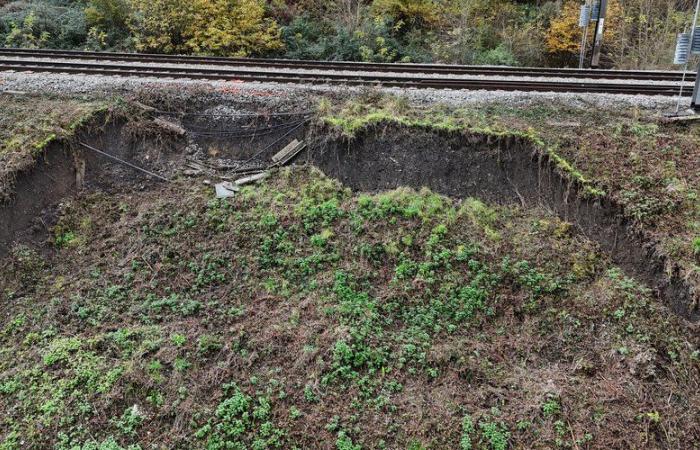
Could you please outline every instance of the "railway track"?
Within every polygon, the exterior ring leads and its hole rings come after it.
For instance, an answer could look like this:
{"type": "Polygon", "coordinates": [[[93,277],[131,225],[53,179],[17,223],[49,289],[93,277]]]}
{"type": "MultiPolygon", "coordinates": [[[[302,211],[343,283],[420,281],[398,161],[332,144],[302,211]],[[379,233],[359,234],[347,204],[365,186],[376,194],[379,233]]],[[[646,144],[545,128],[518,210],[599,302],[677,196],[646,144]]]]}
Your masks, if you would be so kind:
{"type": "MultiPolygon", "coordinates": [[[[683,81],[683,72],[671,71],[641,71],[553,68],[482,66],[392,63],[373,63],[338,61],[318,61],[252,58],[212,57],[124,53],[96,52],[61,50],[44,50],[0,48],[0,56],[7,57],[62,58],[82,60],[126,61],[146,63],[182,63],[194,65],[222,65],[292,69],[330,70],[347,71],[372,71],[392,73],[412,73],[458,75],[514,76],[575,78],[616,79],[662,81],[683,81]]],[[[687,73],[685,80],[692,79],[695,73],[687,73]]]]}
{"type": "MultiPolygon", "coordinates": [[[[59,73],[132,77],[152,77],[159,78],[316,84],[375,85],[388,87],[487,90],[662,95],[678,95],[679,84],[659,84],[659,81],[680,81],[681,74],[676,72],[580,71],[573,69],[552,69],[425,65],[399,65],[335,62],[268,60],[235,58],[191,57],[49,50],[0,49],[0,71],[59,73]],[[584,81],[531,80],[517,77],[586,78],[584,81]],[[612,80],[615,73],[625,74],[622,80],[639,80],[638,84],[630,81],[616,83],[611,81],[595,82],[590,79],[612,80]],[[464,76],[456,78],[435,78],[428,75],[439,73],[464,76]],[[498,75],[500,79],[468,78],[469,75],[498,75]],[[171,64],[168,66],[145,66],[132,63],[171,64]],[[647,78],[632,78],[633,73],[645,73],[647,78]],[[204,65],[221,65],[216,68],[191,66],[204,65]],[[420,72],[405,71],[406,66],[416,70],[420,67],[420,72]],[[322,70],[317,73],[309,73],[308,69],[322,70]],[[374,73],[359,73],[367,70],[374,73]],[[471,70],[475,72],[458,72],[471,70]]],[[[685,95],[690,95],[690,89],[686,89],[685,95]]]]}

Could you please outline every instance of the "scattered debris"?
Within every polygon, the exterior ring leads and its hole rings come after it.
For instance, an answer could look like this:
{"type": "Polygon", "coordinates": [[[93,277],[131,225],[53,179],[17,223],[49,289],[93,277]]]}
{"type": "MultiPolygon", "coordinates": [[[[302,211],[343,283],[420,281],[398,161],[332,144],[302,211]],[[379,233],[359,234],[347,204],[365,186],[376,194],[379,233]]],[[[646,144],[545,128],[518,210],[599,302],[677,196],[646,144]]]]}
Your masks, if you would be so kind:
{"type": "Polygon", "coordinates": [[[700,114],[692,114],[678,115],[665,117],[661,120],[666,123],[691,122],[700,121],[700,114]]]}
{"type": "Polygon", "coordinates": [[[582,126],[581,122],[575,121],[561,121],[551,120],[546,122],[546,124],[552,126],[563,127],[578,128],[582,126]]]}
{"type": "Polygon", "coordinates": [[[240,187],[237,185],[230,182],[223,182],[215,185],[216,193],[216,198],[226,198],[233,197],[236,192],[240,191],[240,187]]]}
{"type": "Polygon", "coordinates": [[[280,151],[272,157],[272,160],[275,165],[283,165],[288,162],[304,149],[306,145],[303,141],[299,141],[295,139],[292,141],[280,151]]]}
{"type": "Polygon", "coordinates": [[[190,176],[195,176],[205,172],[210,168],[198,162],[193,160],[187,159],[186,166],[189,168],[184,170],[183,174],[190,176]]]}
{"type": "Polygon", "coordinates": [[[242,178],[241,178],[235,181],[236,186],[240,186],[257,182],[265,179],[269,176],[269,172],[262,172],[242,178]]]}
{"type": "Polygon", "coordinates": [[[132,104],[144,110],[150,112],[154,112],[158,110],[152,106],[146,105],[138,101],[133,101],[132,104]]]}
{"type": "MultiPolygon", "coordinates": [[[[197,176],[202,175],[217,176],[221,179],[230,180],[229,175],[250,175],[235,181],[239,185],[248,184],[265,178],[264,171],[287,164],[302,151],[306,148],[305,142],[294,139],[281,150],[272,157],[272,163],[251,163],[253,158],[244,161],[240,160],[232,160],[221,158],[213,158],[204,156],[202,149],[196,144],[188,144],[185,167],[182,173],[186,176],[197,176]]],[[[177,127],[181,126],[159,118],[161,126],[168,127],[172,126],[177,127]]]]}
{"type": "MultiPolygon", "coordinates": [[[[216,172],[226,172],[229,174],[256,174],[267,169],[267,166],[245,164],[239,161],[222,160],[222,159],[211,161],[204,161],[196,159],[187,156],[186,163],[187,168],[183,173],[186,175],[195,176],[203,173],[211,175],[215,175],[216,172]]],[[[219,175],[220,179],[225,177],[219,175]]]]}
{"type": "Polygon", "coordinates": [[[200,146],[196,143],[189,142],[185,150],[186,155],[190,155],[187,157],[195,158],[200,157],[200,156],[203,152],[203,151],[200,146]]]}

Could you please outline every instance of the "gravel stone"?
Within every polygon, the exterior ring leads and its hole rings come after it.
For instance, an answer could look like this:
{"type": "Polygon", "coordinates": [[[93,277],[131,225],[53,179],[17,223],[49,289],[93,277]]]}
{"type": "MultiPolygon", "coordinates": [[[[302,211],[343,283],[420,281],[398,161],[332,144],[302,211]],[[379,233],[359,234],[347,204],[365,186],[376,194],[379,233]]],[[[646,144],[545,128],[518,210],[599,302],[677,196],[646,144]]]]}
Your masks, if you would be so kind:
{"type": "MultiPolygon", "coordinates": [[[[271,108],[279,107],[278,112],[298,111],[299,104],[313,105],[312,97],[344,98],[368,92],[381,92],[407,97],[414,105],[446,104],[456,106],[499,104],[506,106],[520,107],[543,102],[566,104],[573,107],[591,109],[610,109],[633,108],[664,112],[674,112],[677,102],[677,97],[611,94],[504,91],[432,89],[363,87],[332,85],[313,85],[228,81],[217,81],[89,75],[12,72],[0,72],[0,92],[22,92],[55,95],[79,95],[96,98],[155,90],[166,90],[179,93],[186,98],[194,93],[232,100],[239,104],[247,102],[258,103],[262,101],[271,108]]],[[[690,99],[686,97],[681,100],[681,108],[689,107],[690,99]]]]}

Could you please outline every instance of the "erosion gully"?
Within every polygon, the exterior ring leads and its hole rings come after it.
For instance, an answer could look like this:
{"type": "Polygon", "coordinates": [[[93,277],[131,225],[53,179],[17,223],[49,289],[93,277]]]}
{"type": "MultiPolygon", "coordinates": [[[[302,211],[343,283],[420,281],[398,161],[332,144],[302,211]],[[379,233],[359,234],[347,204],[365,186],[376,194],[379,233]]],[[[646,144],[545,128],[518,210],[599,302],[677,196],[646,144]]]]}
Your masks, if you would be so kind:
{"type": "MultiPolygon", "coordinates": [[[[459,132],[447,132],[424,128],[408,128],[394,124],[385,124],[363,130],[353,138],[339,137],[330,131],[301,127],[287,138],[307,139],[308,147],[294,162],[312,164],[356,191],[377,191],[409,186],[418,189],[425,186],[436,192],[455,198],[475,197],[491,203],[546,207],[576,226],[580,232],[596,242],[624,271],[651,287],[672,311],[692,322],[700,321],[693,287],[681,277],[680,271],[656,251],[656,247],[625,218],[621,207],[607,198],[590,198],[582,195],[581,187],[561,173],[549,159],[521,137],[497,137],[459,132]]],[[[61,200],[81,190],[157,189],[160,182],[67,142],[55,142],[44,151],[33,168],[17,175],[12,200],[0,206],[0,256],[5,255],[14,242],[29,243],[50,252],[46,242],[56,218],[56,207],[61,200]]],[[[148,135],[135,137],[125,124],[113,124],[100,131],[82,134],[78,139],[114,155],[139,164],[158,173],[174,175],[180,172],[194,148],[211,156],[247,159],[269,146],[279,137],[274,134],[241,138],[211,133],[177,136],[148,135]]],[[[268,159],[280,148],[271,148],[259,156],[268,159]]]]}

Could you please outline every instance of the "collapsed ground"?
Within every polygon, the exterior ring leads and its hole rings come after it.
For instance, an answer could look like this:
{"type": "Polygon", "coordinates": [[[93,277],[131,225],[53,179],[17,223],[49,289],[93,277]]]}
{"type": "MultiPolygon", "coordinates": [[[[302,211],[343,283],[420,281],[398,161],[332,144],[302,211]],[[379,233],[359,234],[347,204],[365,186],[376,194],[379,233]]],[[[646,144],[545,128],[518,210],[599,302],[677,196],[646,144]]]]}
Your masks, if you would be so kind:
{"type": "MultiPolygon", "coordinates": [[[[626,276],[571,226],[540,209],[489,205],[474,199],[459,200],[403,189],[377,194],[352,193],[309,167],[284,171],[228,200],[215,200],[203,181],[181,178],[152,190],[86,194],[65,204],[50,242],[54,254],[16,245],[0,278],[2,297],[0,364],[0,448],[118,448],[122,447],[297,448],[684,448],[700,439],[698,383],[700,372],[700,342],[692,327],[668,311],[648,289],[626,276]]],[[[396,99],[367,98],[342,105],[322,104],[318,114],[349,135],[368,124],[390,119],[448,129],[464,127],[497,133],[509,130],[552,142],[579,143],[555,147],[562,166],[587,187],[590,195],[619,195],[635,205],[640,199],[621,192],[638,192],[642,199],[664,199],[672,208],[641,208],[640,225],[656,232],[663,242],[680,241],[678,258],[690,272],[697,269],[692,240],[698,222],[692,195],[697,188],[695,128],[660,125],[630,114],[604,119],[565,109],[540,106],[529,110],[416,111],[396,99]],[[632,167],[651,180],[630,191],[636,182],[616,176],[632,167]],[[583,140],[575,130],[595,130],[594,123],[615,133],[583,140]],[[659,155],[676,166],[673,178],[658,170],[659,155]],[[676,152],[651,151],[660,142],[682,148],[676,152]],[[618,165],[599,159],[609,150],[618,165]],[[666,189],[670,180],[684,189],[666,189]]]]}
{"type": "Polygon", "coordinates": [[[369,96],[360,101],[352,100],[339,105],[324,104],[325,120],[351,135],[364,127],[388,121],[396,121],[411,126],[428,126],[449,131],[463,129],[495,136],[504,135],[523,136],[553,158],[563,172],[583,186],[591,197],[607,197],[621,204],[625,210],[625,216],[660,244],[657,249],[681,266],[686,278],[700,286],[700,161],[700,128],[693,123],[669,123],[642,110],[600,110],[553,104],[535,103],[526,107],[511,107],[495,104],[479,108],[459,109],[440,107],[418,109],[397,97],[369,96]]]}
{"type": "Polygon", "coordinates": [[[13,182],[16,174],[33,166],[35,160],[46,147],[57,140],[73,134],[93,116],[109,107],[116,108],[116,101],[98,100],[82,98],[0,95],[0,166],[0,200],[4,201],[11,198],[13,182]]]}

